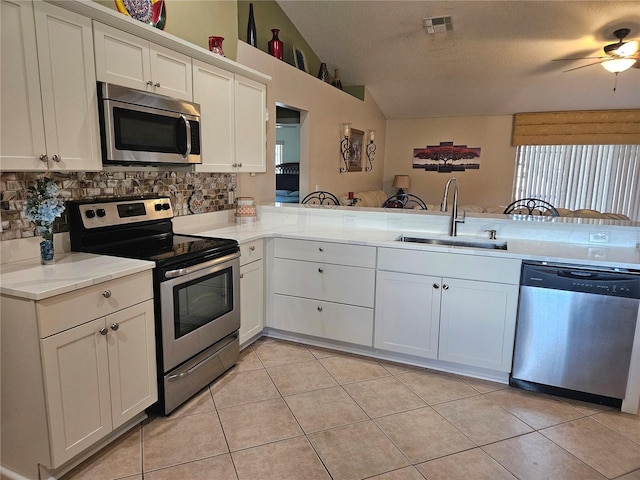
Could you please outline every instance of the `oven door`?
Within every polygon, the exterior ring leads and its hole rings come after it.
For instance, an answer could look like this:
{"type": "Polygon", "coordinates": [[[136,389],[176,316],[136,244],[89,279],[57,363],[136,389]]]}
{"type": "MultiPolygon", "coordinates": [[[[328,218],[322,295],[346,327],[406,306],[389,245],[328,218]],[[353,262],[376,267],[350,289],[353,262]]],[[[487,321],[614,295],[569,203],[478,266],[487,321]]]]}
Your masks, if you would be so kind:
{"type": "Polygon", "coordinates": [[[165,271],[163,276],[166,280],[160,282],[160,316],[162,343],[163,369],[165,373],[211,346],[218,341],[239,329],[240,325],[239,268],[239,254],[233,254],[217,259],[211,260],[186,268],[165,271]]]}

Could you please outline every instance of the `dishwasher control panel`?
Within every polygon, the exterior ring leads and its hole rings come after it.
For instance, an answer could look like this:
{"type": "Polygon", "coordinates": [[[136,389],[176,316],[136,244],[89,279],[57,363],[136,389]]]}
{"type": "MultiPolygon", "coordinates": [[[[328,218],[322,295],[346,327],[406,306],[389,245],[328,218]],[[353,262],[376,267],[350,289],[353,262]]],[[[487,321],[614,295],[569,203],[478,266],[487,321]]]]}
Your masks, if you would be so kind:
{"type": "Polygon", "coordinates": [[[521,286],[527,286],[604,295],[639,299],[640,295],[640,271],[619,271],[591,268],[582,266],[538,263],[529,263],[525,262],[522,267],[521,286]]]}

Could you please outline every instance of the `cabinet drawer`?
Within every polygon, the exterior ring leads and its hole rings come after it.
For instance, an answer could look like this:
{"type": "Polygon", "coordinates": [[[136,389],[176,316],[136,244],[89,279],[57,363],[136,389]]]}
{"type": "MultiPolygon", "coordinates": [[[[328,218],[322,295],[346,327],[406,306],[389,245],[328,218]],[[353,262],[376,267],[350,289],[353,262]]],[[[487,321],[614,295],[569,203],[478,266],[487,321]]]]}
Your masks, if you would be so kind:
{"type": "Polygon", "coordinates": [[[519,284],[521,263],[519,259],[462,254],[445,253],[387,248],[379,248],[378,257],[378,269],[404,273],[423,274],[435,276],[445,276],[472,280],[489,281],[508,284],[519,284]]]}
{"type": "Polygon", "coordinates": [[[303,297],[367,307],[373,307],[375,290],[375,270],[363,268],[312,262],[307,262],[278,258],[274,260],[274,293],[303,297]]]}
{"type": "Polygon", "coordinates": [[[274,245],[274,256],[278,258],[285,258],[299,260],[304,260],[342,265],[375,268],[376,258],[376,248],[367,246],[354,245],[338,243],[277,238],[274,245]]]}
{"type": "Polygon", "coordinates": [[[43,300],[36,303],[40,338],[44,338],[70,328],[141,302],[153,298],[152,275],[151,271],[146,271],[77,290],[77,291],[60,295],[43,300]]]}
{"type": "Polygon", "coordinates": [[[318,337],[361,345],[372,346],[373,342],[373,309],[345,305],[280,295],[274,295],[274,311],[272,327],[286,331],[310,335],[318,337]]]}
{"type": "Polygon", "coordinates": [[[240,266],[245,265],[256,260],[262,259],[264,254],[263,240],[256,240],[250,242],[242,243],[240,246],[241,257],[240,258],[240,266]]]}

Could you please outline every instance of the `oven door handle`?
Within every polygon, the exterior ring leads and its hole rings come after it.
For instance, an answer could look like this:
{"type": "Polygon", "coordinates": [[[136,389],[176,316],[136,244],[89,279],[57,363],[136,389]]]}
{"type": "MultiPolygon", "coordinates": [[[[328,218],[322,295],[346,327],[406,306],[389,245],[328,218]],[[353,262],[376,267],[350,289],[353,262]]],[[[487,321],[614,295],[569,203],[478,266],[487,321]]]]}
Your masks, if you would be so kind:
{"type": "Polygon", "coordinates": [[[213,259],[209,261],[198,264],[192,267],[185,268],[167,271],[165,274],[165,279],[171,279],[183,276],[221,264],[235,259],[240,257],[240,253],[235,253],[222,257],[213,259]]]}

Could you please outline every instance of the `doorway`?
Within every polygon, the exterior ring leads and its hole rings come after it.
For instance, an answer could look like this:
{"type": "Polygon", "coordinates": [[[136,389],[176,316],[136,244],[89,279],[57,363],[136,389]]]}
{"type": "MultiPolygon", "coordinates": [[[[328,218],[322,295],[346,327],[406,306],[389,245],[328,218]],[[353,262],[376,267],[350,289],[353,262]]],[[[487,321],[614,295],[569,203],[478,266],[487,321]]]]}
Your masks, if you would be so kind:
{"type": "Polygon", "coordinates": [[[299,111],[276,105],[276,141],[274,158],[276,182],[276,202],[285,203],[300,203],[300,169],[301,151],[300,132],[301,124],[299,111]]]}

